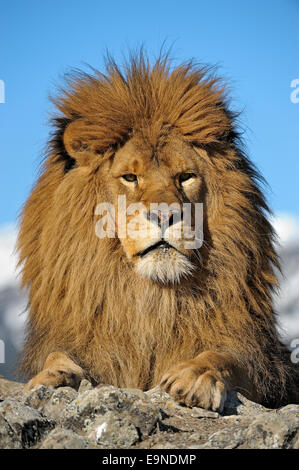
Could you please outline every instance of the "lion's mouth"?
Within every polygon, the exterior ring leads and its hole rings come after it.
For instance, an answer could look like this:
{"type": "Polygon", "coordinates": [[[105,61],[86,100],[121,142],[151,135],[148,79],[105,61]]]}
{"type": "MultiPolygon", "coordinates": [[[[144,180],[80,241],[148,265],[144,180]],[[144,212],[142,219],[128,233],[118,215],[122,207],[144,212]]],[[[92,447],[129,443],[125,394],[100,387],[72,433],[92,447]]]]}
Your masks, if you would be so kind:
{"type": "Polygon", "coordinates": [[[164,240],[160,240],[160,241],[139,252],[134,256],[137,256],[142,257],[151,252],[155,250],[160,250],[164,253],[168,252],[171,248],[172,249],[176,250],[177,249],[164,240]]]}

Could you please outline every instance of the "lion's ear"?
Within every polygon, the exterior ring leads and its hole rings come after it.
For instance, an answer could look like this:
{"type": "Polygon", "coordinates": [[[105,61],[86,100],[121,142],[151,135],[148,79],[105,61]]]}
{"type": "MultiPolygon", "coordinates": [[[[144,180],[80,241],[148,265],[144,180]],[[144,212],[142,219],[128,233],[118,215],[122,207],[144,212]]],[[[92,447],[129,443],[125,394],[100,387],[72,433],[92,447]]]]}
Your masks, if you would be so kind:
{"type": "Polygon", "coordinates": [[[79,166],[88,166],[97,153],[95,148],[93,148],[92,141],[88,135],[88,123],[83,119],[77,119],[69,124],[66,128],[63,138],[64,146],[68,155],[75,159],[79,166]]]}

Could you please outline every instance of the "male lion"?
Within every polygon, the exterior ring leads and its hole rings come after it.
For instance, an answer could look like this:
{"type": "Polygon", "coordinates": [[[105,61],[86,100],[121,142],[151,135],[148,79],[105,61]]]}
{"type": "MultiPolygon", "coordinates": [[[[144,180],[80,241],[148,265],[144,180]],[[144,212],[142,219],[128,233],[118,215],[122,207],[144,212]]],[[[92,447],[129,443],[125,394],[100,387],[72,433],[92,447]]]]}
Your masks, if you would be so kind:
{"type": "MultiPolygon", "coordinates": [[[[29,324],[21,368],[31,378],[25,390],[40,384],[51,386],[70,385],[76,387],[84,375],[95,383],[103,382],[117,386],[147,389],[159,384],[177,400],[183,403],[221,411],[228,389],[239,390],[251,399],[272,407],[298,400],[298,373],[277,336],[270,294],[276,285],[274,269],[278,264],[273,244],[273,230],[267,219],[268,209],[258,184],[259,175],[242,151],[234,114],[229,110],[223,89],[205,68],[196,67],[190,63],[171,68],[167,59],[159,59],[151,66],[141,53],[129,61],[124,72],[110,59],[107,64],[106,76],[96,71],[92,74],[78,73],[72,76],[66,89],[54,100],[60,113],[52,119],[55,129],[49,145],[49,153],[42,169],[42,173],[23,210],[18,244],[23,284],[29,288],[29,324]],[[126,196],[126,204],[141,203],[145,209],[139,213],[139,223],[151,233],[139,238],[129,232],[121,235],[120,219],[116,217],[115,237],[96,235],[100,203],[106,203],[118,213],[118,198],[126,196]],[[203,245],[190,248],[190,242],[197,203],[203,203],[203,245]],[[193,208],[187,232],[178,236],[188,224],[174,205],[182,209],[186,202],[193,208]],[[152,203],[158,204],[157,211],[150,211],[152,203]]],[[[124,222],[130,224],[135,214],[127,213],[124,222]]]]}

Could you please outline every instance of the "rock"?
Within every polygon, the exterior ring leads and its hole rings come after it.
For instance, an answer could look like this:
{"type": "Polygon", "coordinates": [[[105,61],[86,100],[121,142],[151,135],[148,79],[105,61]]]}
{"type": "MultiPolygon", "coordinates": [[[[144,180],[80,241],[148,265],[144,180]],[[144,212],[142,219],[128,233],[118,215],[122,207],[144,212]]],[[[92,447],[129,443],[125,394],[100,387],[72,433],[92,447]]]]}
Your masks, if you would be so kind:
{"type": "Polygon", "coordinates": [[[92,390],[93,388],[92,384],[87,379],[83,379],[80,384],[78,391],[79,394],[89,390],[92,390]]]}
{"type": "Polygon", "coordinates": [[[128,418],[135,426],[140,433],[142,438],[150,435],[155,428],[157,424],[160,417],[159,409],[155,405],[148,402],[140,401],[136,401],[132,406],[128,412],[128,418]]]}
{"type": "Polygon", "coordinates": [[[23,398],[25,405],[36,409],[42,411],[45,405],[46,405],[53,394],[55,390],[54,388],[50,388],[43,385],[39,385],[26,393],[23,398]]]}
{"type": "Polygon", "coordinates": [[[139,439],[139,434],[137,429],[126,412],[121,414],[122,413],[112,412],[111,411],[102,416],[97,418],[93,424],[93,428],[88,437],[103,448],[126,448],[135,444],[139,439]]]}
{"type": "Polygon", "coordinates": [[[292,448],[294,443],[296,443],[299,429],[299,416],[285,412],[273,412],[259,416],[249,425],[245,437],[248,448],[253,448],[268,449],[272,448],[276,449],[285,448],[292,448]]]}
{"type": "Polygon", "coordinates": [[[184,432],[176,434],[163,433],[155,438],[158,438],[154,442],[150,447],[152,449],[196,449],[202,447],[198,443],[202,439],[202,435],[198,432],[190,433],[184,432]]]}
{"type": "Polygon", "coordinates": [[[223,416],[236,415],[242,415],[246,416],[249,415],[254,416],[257,414],[263,413],[269,410],[261,405],[251,401],[246,398],[238,392],[229,392],[226,400],[224,405],[223,416]]]}
{"type": "Polygon", "coordinates": [[[0,413],[0,449],[17,449],[22,448],[22,444],[21,440],[14,431],[2,415],[0,413]]]}
{"type": "Polygon", "coordinates": [[[293,448],[295,449],[299,449],[299,433],[298,431],[295,437],[294,436],[293,444],[293,448]]]}
{"type": "Polygon", "coordinates": [[[196,418],[219,418],[219,413],[203,409],[203,408],[194,407],[190,409],[190,416],[196,418]]]}
{"type": "Polygon", "coordinates": [[[0,401],[4,401],[3,400],[8,397],[12,397],[10,398],[17,397],[15,398],[22,396],[23,392],[24,385],[25,384],[6,380],[1,375],[0,378],[0,401]]]}
{"type": "Polygon", "coordinates": [[[116,412],[120,414],[125,413],[125,417],[131,421],[142,437],[150,434],[156,425],[160,416],[159,409],[148,401],[146,395],[142,392],[129,389],[120,389],[110,386],[105,386],[81,393],[80,395],[67,406],[62,414],[62,422],[63,426],[71,429],[80,434],[86,434],[92,426],[96,426],[98,422],[98,417],[105,415],[110,411],[116,412]]]}
{"type": "Polygon", "coordinates": [[[31,407],[36,409],[46,416],[58,422],[60,421],[62,411],[64,410],[67,405],[71,402],[78,396],[78,392],[74,389],[69,387],[61,387],[57,389],[51,387],[47,387],[43,385],[39,385],[31,390],[25,394],[23,398],[24,404],[31,407]]]}
{"type": "Polygon", "coordinates": [[[61,387],[54,390],[49,399],[43,406],[41,410],[43,414],[50,418],[50,417],[56,421],[60,422],[63,412],[68,404],[70,403],[78,397],[78,393],[75,389],[68,387],[61,387]]]}
{"type": "Polygon", "coordinates": [[[7,399],[0,403],[0,414],[14,432],[22,444],[23,447],[30,447],[40,440],[43,435],[55,426],[55,422],[44,417],[36,410],[13,399],[7,399]]]}
{"type": "Polygon", "coordinates": [[[277,411],[280,415],[285,415],[287,418],[288,416],[291,418],[295,417],[295,418],[299,419],[299,405],[289,404],[291,405],[287,405],[281,408],[277,411]]]}
{"type": "Polygon", "coordinates": [[[299,449],[299,405],[291,404],[276,410],[270,410],[247,399],[239,393],[229,393],[222,414],[195,407],[191,408],[175,402],[171,396],[157,387],[146,392],[136,389],[122,388],[101,384],[94,388],[88,380],[82,380],[78,392],[69,387],[51,388],[39,386],[24,395],[23,384],[6,381],[0,377],[0,391],[2,398],[0,402],[0,448],[83,449],[101,448],[188,449],[215,449],[292,448],[299,449]]]}
{"type": "Polygon", "coordinates": [[[239,447],[244,441],[244,433],[246,428],[242,427],[236,427],[234,428],[226,428],[215,433],[211,436],[205,444],[199,447],[205,449],[231,449],[239,447]]]}
{"type": "MultiPolygon", "coordinates": [[[[70,402],[66,407],[62,413],[61,422],[63,426],[81,434],[84,434],[89,427],[96,419],[98,415],[102,416],[103,415],[113,408],[113,401],[108,393],[112,392],[113,394],[114,387],[104,387],[100,388],[96,388],[92,390],[88,390],[78,395],[76,399],[70,402]],[[107,395],[107,401],[104,399],[107,395]],[[108,398],[108,397],[110,398],[110,403],[108,398]]],[[[118,405],[117,398],[114,392],[115,398],[114,403],[116,409],[118,405]]]]}
{"type": "Polygon", "coordinates": [[[38,448],[43,449],[79,449],[94,448],[98,447],[91,443],[90,443],[85,439],[73,432],[69,430],[61,428],[56,428],[49,433],[38,448]]]}
{"type": "Polygon", "coordinates": [[[179,406],[177,402],[175,402],[171,396],[160,388],[158,385],[157,387],[156,387],[145,392],[144,395],[150,399],[150,401],[156,404],[169,404],[170,407],[177,407],[179,406]]]}

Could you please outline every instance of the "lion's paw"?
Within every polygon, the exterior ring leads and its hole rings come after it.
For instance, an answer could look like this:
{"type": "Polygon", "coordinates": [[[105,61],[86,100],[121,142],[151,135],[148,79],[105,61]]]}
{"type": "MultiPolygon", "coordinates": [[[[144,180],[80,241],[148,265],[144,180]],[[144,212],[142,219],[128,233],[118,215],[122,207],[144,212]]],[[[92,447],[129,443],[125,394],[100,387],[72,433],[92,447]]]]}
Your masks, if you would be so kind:
{"type": "Polygon", "coordinates": [[[214,371],[210,370],[201,371],[187,363],[179,363],[168,371],[162,378],[160,386],[175,399],[175,400],[188,406],[197,406],[202,408],[220,412],[222,413],[227,394],[227,389],[225,384],[217,376],[214,371]]]}
{"type": "Polygon", "coordinates": [[[50,387],[55,387],[68,386],[77,389],[84,376],[84,372],[82,368],[76,364],[69,358],[65,355],[61,353],[53,353],[48,356],[43,370],[32,378],[25,386],[24,391],[26,392],[39,385],[44,385],[50,387]]]}

